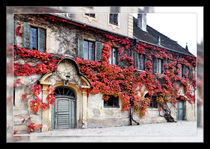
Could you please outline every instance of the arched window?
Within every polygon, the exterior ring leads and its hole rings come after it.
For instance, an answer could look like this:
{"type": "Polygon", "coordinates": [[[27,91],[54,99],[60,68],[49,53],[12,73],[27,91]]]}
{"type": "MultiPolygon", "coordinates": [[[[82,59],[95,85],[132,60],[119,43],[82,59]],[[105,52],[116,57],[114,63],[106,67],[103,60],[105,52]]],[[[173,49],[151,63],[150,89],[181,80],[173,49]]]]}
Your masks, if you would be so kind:
{"type": "Polygon", "coordinates": [[[75,98],[75,94],[73,90],[71,88],[62,86],[61,87],[57,87],[54,92],[54,96],[68,96],[74,98],[75,98]]]}

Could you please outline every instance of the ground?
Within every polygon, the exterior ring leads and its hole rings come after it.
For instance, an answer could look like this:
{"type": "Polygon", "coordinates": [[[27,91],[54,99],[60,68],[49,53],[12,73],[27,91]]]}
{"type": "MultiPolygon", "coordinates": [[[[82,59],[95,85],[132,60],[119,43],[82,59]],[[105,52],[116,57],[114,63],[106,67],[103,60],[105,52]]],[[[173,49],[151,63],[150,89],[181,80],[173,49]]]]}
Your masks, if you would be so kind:
{"type": "MultiPolygon", "coordinates": [[[[99,128],[77,129],[69,129],[55,130],[43,133],[31,133],[29,138],[27,134],[21,135],[26,137],[24,137],[18,141],[20,142],[26,142],[24,141],[31,142],[203,142],[203,128],[197,128],[197,121],[179,121],[176,123],[166,123],[148,124],[144,124],[128,126],[119,127],[99,128]]],[[[20,136],[19,134],[15,136],[20,136]]]]}

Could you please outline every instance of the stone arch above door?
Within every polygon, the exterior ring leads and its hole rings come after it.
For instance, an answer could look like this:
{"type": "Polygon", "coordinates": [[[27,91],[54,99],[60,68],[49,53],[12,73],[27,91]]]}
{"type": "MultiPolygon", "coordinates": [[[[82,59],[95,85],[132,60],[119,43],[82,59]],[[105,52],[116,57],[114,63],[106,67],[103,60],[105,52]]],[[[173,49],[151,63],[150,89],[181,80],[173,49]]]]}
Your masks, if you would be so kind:
{"type": "Polygon", "coordinates": [[[55,71],[51,71],[45,74],[40,80],[40,84],[45,85],[53,85],[59,82],[64,82],[65,84],[65,80],[68,80],[68,82],[66,85],[68,86],[69,83],[75,85],[79,86],[77,87],[87,88],[91,88],[92,86],[90,82],[87,77],[83,75],[80,71],[78,66],[75,61],[70,58],[65,58],[61,60],[60,60],[57,65],[57,70],[55,71]]]}
{"type": "MultiPolygon", "coordinates": [[[[47,73],[40,79],[40,83],[42,86],[43,97],[43,101],[46,102],[46,98],[48,94],[48,93],[47,89],[50,87],[54,88],[54,89],[59,86],[67,86],[74,89],[76,93],[77,103],[76,103],[79,108],[77,110],[78,115],[76,116],[78,123],[79,121],[78,127],[81,127],[86,128],[87,126],[87,90],[80,90],[83,89],[91,88],[92,86],[90,82],[87,77],[84,76],[80,71],[78,66],[75,61],[69,58],[65,58],[61,60],[60,61],[57,66],[57,70],[55,71],[51,71],[47,73]],[[68,81],[66,84],[66,76],[68,76],[68,81]]],[[[52,109],[48,109],[50,110],[43,111],[42,115],[43,119],[42,118],[43,124],[43,130],[41,131],[48,131],[52,128],[51,123],[51,113],[52,109]]]]}

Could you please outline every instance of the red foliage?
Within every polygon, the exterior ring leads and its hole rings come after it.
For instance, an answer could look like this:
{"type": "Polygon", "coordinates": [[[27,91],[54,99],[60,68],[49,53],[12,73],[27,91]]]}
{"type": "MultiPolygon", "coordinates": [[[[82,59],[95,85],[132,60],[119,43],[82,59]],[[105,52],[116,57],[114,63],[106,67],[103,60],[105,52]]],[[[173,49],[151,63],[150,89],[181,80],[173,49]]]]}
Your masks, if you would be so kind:
{"type": "MultiPolygon", "coordinates": [[[[123,54],[123,50],[125,51],[134,46],[133,42],[127,38],[121,38],[92,29],[84,25],[60,18],[52,16],[45,16],[43,21],[49,21],[53,23],[66,22],[73,24],[85,30],[89,30],[101,35],[110,41],[103,46],[102,53],[101,62],[86,60],[79,58],[75,58],[76,63],[78,64],[81,72],[89,79],[93,86],[93,89],[89,92],[92,94],[103,93],[103,100],[108,100],[108,95],[121,96],[122,110],[128,110],[131,106],[130,101],[133,101],[136,108],[140,110],[140,116],[145,115],[146,105],[146,99],[142,100],[145,102],[139,102],[139,97],[136,89],[139,84],[144,84],[148,90],[149,95],[151,96],[155,94],[160,96],[158,99],[159,103],[166,102],[166,101],[175,103],[178,96],[178,89],[175,82],[178,81],[184,86],[185,92],[188,99],[187,101],[193,101],[195,97],[189,92],[190,79],[182,78],[177,75],[181,66],[180,64],[184,64],[190,68],[196,65],[196,59],[189,56],[182,58],[177,56],[176,59],[170,52],[165,49],[150,45],[142,42],[138,42],[137,46],[132,49],[141,54],[145,54],[147,59],[145,66],[146,70],[137,75],[136,70],[132,65],[133,63],[133,58],[123,54]],[[109,60],[111,48],[111,42],[118,42],[121,46],[118,50],[121,56],[121,61],[128,62],[129,67],[125,68],[121,68],[118,66],[109,64],[109,60]],[[151,62],[153,54],[157,58],[165,59],[169,60],[167,64],[165,64],[165,72],[163,76],[163,85],[159,81],[160,75],[154,75],[152,71],[152,64],[151,62]]],[[[22,64],[14,63],[14,72],[16,76],[23,76],[37,74],[44,74],[50,71],[57,69],[57,62],[63,57],[56,57],[49,53],[45,52],[44,53],[36,50],[29,50],[15,46],[15,55],[24,58],[38,59],[42,61],[42,63],[37,63],[35,67],[28,64],[22,64]]],[[[40,108],[43,110],[50,107],[48,106],[54,103],[55,99],[53,95],[53,90],[49,90],[49,94],[47,98],[48,103],[44,103],[38,97],[41,88],[38,84],[31,89],[35,99],[30,101],[31,109],[36,113],[40,108]]],[[[195,80],[192,76],[192,82],[194,88],[196,84],[195,80]]],[[[27,97],[23,94],[23,100],[27,97]]],[[[18,26],[17,32],[21,29],[18,26]]],[[[9,48],[11,52],[11,48],[9,48]]]]}
{"type": "Polygon", "coordinates": [[[42,128],[42,124],[36,125],[38,124],[32,123],[30,123],[27,125],[28,129],[28,133],[33,132],[36,130],[41,129],[42,128]]]}
{"type": "Polygon", "coordinates": [[[22,33],[20,33],[21,26],[19,26],[21,25],[17,26],[16,30],[16,34],[19,36],[22,36],[22,33]]]}

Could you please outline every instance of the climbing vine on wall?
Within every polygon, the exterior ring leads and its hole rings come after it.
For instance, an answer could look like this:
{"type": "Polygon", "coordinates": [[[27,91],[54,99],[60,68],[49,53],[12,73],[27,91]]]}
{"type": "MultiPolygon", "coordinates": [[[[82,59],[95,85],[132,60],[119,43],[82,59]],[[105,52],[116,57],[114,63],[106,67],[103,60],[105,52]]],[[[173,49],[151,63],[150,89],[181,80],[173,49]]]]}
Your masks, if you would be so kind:
{"type": "MultiPolygon", "coordinates": [[[[169,102],[175,105],[177,98],[193,103],[195,100],[195,95],[194,95],[196,84],[195,78],[191,74],[190,78],[186,75],[183,77],[179,77],[180,64],[186,65],[190,69],[196,66],[196,58],[189,56],[181,57],[177,54],[173,54],[167,50],[141,42],[138,42],[136,46],[130,39],[126,38],[115,37],[115,36],[101,32],[95,29],[90,28],[85,25],[74,24],[71,20],[70,22],[64,19],[60,19],[57,17],[43,17],[43,21],[55,22],[70,23],[79,27],[81,30],[90,31],[96,34],[99,34],[107,40],[100,40],[105,43],[102,48],[102,52],[101,61],[96,61],[86,60],[78,57],[74,58],[79,67],[81,72],[89,79],[93,87],[90,92],[92,94],[103,93],[103,100],[109,100],[109,95],[120,96],[123,111],[128,110],[134,105],[134,109],[139,112],[139,116],[144,116],[150,100],[154,95],[157,96],[157,102],[161,104],[169,102]],[[131,48],[139,54],[143,54],[146,56],[145,71],[140,72],[133,67],[134,59],[125,53],[131,48]],[[109,64],[111,46],[113,43],[117,43],[121,46],[117,49],[120,56],[122,57],[120,59],[127,67],[122,67],[115,65],[109,64]],[[164,66],[165,70],[164,74],[154,74],[152,71],[152,57],[168,60],[167,61],[164,66]],[[139,95],[140,89],[144,84],[151,98],[145,98],[141,93],[141,96],[139,95]],[[185,96],[181,96],[178,92],[182,86],[184,89],[185,96]]],[[[50,71],[55,71],[57,68],[57,63],[65,57],[53,55],[47,52],[41,52],[37,50],[30,50],[16,46],[8,46],[8,53],[14,52],[14,76],[28,76],[38,74],[45,74],[50,71]],[[33,61],[30,63],[19,63],[20,59],[33,61]]],[[[55,99],[54,95],[54,90],[50,88],[48,90],[47,103],[44,103],[40,95],[41,93],[41,86],[38,79],[31,87],[30,92],[22,94],[22,101],[30,100],[29,104],[31,109],[34,113],[38,113],[39,109],[44,110],[54,103],[55,99]]],[[[19,79],[14,82],[14,87],[18,87],[19,85],[24,86],[19,79]]],[[[20,32],[21,27],[17,25],[16,34],[18,36],[23,36],[20,32]]],[[[34,124],[30,124],[31,130],[34,130],[34,124]]]]}
{"type": "MultiPolygon", "coordinates": [[[[111,45],[109,42],[103,46],[102,53],[102,62],[86,60],[80,58],[76,58],[75,60],[79,66],[82,73],[88,77],[93,85],[93,89],[91,91],[92,94],[103,93],[103,100],[108,100],[110,95],[119,96],[122,102],[122,110],[126,110],[130,109],[132,102],[134,105],[140,112],[140,116],[143,116],[147,107],[148,107],[148,102],[143,103],[138,101],[139,99],[137,87],[144,84],[148,90],[148,94],[152,97],[154,95],[158,96],[157,100],[159,104],[170,102],[175,105],[178,98],[191,102],[195,102],[195,97],[193,94],[194,90],[190,92],[189,87],[191,83],[195,89],[195,81],[196,80],[192,79],[192,84],[186,75],[182,78],[178,76],[180,65],[173,59],[172,55],[168,53],[166,54],[159,49],[163,54],[159,52],[156,56],[168,59],[168,63],[165,64],[165,72],[162,76],[153,74],[152,69],[151,57],[153,50],[158,50],[156,49],[150,49],[152,52],[147,54],[147,60],[145,64],[146,70],[143,72],[139,73],[132,65],[126,68],[122,68],[116,65],[109,64],[108,60],[110,56],[111,45]],[[184,92],[187,97],[181,96],[177,93],[182,86],[184,87],[184,92]],[[162,83],[160,82],[160,78],[162,78],[162,83]]],[[[140,53],[145,53],[147,49],[141,50],[146,47],[143,47],[138,45],[136,50],[140,53]]],[[[191,63],[185,60],[185,64],[191,68],[194,63],[191,63]]],[[[122,61],[127,60],[123,57],[120,57],[122,61]]]]}

